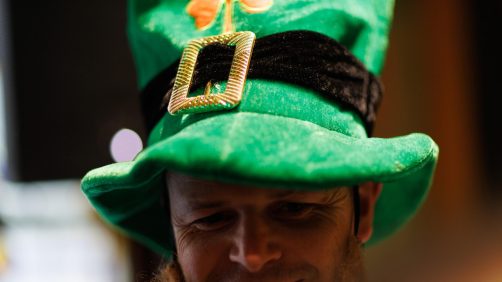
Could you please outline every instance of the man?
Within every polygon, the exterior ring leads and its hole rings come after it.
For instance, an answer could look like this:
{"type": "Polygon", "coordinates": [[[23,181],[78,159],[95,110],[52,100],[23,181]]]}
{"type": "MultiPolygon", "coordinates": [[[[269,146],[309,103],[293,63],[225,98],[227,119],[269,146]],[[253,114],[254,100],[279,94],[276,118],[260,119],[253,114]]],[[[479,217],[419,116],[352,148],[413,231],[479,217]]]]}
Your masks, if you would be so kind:
{"type": "Polygon", "coordinates": [[[368,241],[372,231],[373,213],[376,199],[381,190],[381,185],[369,182],[362,184],[355,188],[343,187],[309,192],[294,190],[263,189],[263,187],[247,187],[202,180],[178,173],[169,173],[167,180],[171,216],[177,249],[177,260],[187,281],[361,281],[364,274],[360,251],[360,245],[368,241]],[[355,214],[353,189],[357,189],[359,215],[355,214]]]}
{"type": "Polygon", "coordinates": [[[130,39],[138,65],[144,110],[149,134],[148,147],[131,162],[117,163],[91,171],[83,178],[83,191],[97,210],[108,222],[171,260],[171,264],[163,271],[170,280],[203,281],[363,281],[364,277],[361,249],[363,244],[370,245],[389,235],[407,221],[423,201],[430,185],[438,154],[438,147],[427,135],[415,134],[388,139],[370,138],[382,92],[379,81],[373,74],[380,71],[385,51],[393,1],[321,0],[316,2],[276,1],[180,1],[162,3],[131,1],[130,39]]]}

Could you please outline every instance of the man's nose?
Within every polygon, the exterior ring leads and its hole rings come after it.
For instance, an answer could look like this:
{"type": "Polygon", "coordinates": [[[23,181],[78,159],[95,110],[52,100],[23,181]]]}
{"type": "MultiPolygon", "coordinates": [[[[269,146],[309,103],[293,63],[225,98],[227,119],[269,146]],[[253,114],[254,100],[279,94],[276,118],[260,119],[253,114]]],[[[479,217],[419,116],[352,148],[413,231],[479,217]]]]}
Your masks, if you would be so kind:
{"type": "Polygon", "coordinates": [[[266,264],[281,259],[282,253],[275,238],[277,237],[265,220],[256,215],[247,215],[240,218],[235,234],[234,232],[233,245],[228,258],[233,262],[239,263],[250,272],[259,272],[266,264]]]}

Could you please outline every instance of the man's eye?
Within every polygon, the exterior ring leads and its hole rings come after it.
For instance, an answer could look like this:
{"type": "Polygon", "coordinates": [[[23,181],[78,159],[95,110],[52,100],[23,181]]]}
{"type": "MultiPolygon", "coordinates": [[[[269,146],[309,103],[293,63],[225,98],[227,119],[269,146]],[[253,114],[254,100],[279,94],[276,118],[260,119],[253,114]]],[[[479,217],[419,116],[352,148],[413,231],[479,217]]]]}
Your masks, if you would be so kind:
{"type": "Polygon", "coordinates": [[[209,231],[216,230],[224,227],[231,223],[235,218],[235,214],[228,212],[219,212],[206,217],[201,218],[193,222],[191,225],[200,230],[207,231],[209,231]]]}
{"type": "Polygon", "coordinates": [[[271,211],[273,216],[281,219],[292,220],[298,219],[302,219],[306,217],[311,214],[311,213],[315,208],[314,204],[307,203],[289,202],[284,202],[286,203],[281,203],[274,207],[271,211]]]}

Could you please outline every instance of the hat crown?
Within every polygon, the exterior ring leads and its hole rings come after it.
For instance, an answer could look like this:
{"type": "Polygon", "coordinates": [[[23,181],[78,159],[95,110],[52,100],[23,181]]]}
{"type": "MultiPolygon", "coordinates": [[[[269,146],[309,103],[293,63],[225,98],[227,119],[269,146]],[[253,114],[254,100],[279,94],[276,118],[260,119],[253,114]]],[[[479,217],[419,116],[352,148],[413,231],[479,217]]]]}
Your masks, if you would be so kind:
{"type": "MultiPolygon", "coordinates": [[[[319,126],[346,136],[357,138],[368,138],[367,132],[361,119],[354,111],[335,103],[320,95],[316,91],[292,84],[260,79],[248,79],[244,89],[243,98],[237,110],[231,111],[220,111],[204,113],[188,114],[173,116],[167,113],[150,134],[148,144],[150,146],[167,138],[174,135],[183,129],[199,121],[221,115],[243,113],[278,116],[294,120],[308,122],[315,126],[319,126]]],[[[226,88],[227,81],[215,82],[212,86],[216,92],[218,88],[226,88]]],[[[196,89],[192,94],[201,95],[204,89],[196,89]]],[[[252,132],[253,128],[247,129],[252,132]]]]}
{"type": "Polygon", "coordinates": [[[129,36],[134,57],[136,62],[140,87],[143,88],[155,75],[178,59],[187,43],[194,39],[219,34],[223,31],[225,20],[225,5],[233,5],[231,22],[234,29],[240,31],[248,30],[254,32],[258,38],[272,34],[290,30],[310,30],[324,34],[338,41],[349,49],[372,72],[376,74],[380,73],[387,45],[387,37],[392,16],[393,0],[329,0],[307,1],[276,0],[272,1],[264,0],[259,1],[241,0],[203,0],[208,3],[214,2],[218,8],[212,12],[213,21],[206,25],[197,24],[197,16],[192,12],[194,0],[145,1],[133,0],[130,6],[129,27],[129,36]],[[254,11],[249,5],[256,4],[254,11]]]}

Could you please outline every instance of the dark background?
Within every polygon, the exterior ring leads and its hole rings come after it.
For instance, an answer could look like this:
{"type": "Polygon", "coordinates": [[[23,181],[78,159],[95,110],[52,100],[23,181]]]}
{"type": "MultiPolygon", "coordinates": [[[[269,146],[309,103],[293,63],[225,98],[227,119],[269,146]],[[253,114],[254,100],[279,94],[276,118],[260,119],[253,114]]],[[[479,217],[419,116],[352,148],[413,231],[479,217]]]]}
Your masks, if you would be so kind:
{"type": "Polygon", "coordinates": [[[499,199],[502,194],[502,143],[501,139],[502,127],[502,96],[501,77],[502,55],[500,39],[502,35],[502,25],[501,21],[502,17],[502,2],[498,1],[470,1],[473,25],[471,30],[466,30],[472,32],[472,47],[467,46],[472,52],[473,68],[469,70],[469,74],[472,75],[474,82],[474,90],[472,93],[477,104],[475,111],[479,116],[479,132],[476,132],[480,138],[483,167],[488,185],[487,189],[490,195],[497,194],[499,199]]]}
{"type": "Polygon", "coordinates": [[[27,181],[71,178],[79,179],[89,170],[112,162],[109,150],[109,145],[112,135],[124,126],[142,134],[142,121],[139,115],[138,94],[133,63],[126,36],[126,1],[120,0],[54,1],[9,1],[1,0],[6,7],[7,15],[1,22],[8,34],[4,47],[11,54],[6,54],[10,61],[5,70],[8,151],[7,178],[18,181],[27,181]]]}
{"type": "MultiPolygon", "coordinates": [[[[126,36],[126,1],[121,0],[97,1],[12,1],[1,0],[6,12],[0,21],[2,28],[2,60],[7,100],[8,159],[7,174],[10,179],[24,181],[70,178],[79,178],[89,169],[112,162],[108,146],[112,135],[122,127],[130,128],[143,135],[142,121],[139,114],[138,94],[133,63],[126,36]]],[[[479,137],[483,170],[491,182],[501,184],[502,156],[498,139],[500,128],[499,108],[502,102],[499,78],[502,55],[496,42],[501,33],[499,20],[502,15],[502,4],[497,1],[461,1],[468,12],[465,25],[463,46],[455,46],[467,50],[471,64],[467,72],[475,86],[469,92],[474,103],[470,105],[477,121],[475,131],[469,133],[479,137]]],[[[398,1],[395,8],[410,6],[413,1],[398,1]]],[[[491,187],[500,185],[486,185],[494,194],[501,189],[491,187]]],[[[423,14],[423,21],[429,17],[423,14]]]]}
{"type": "MultiPolygon", "coordinates": [[[[390,36],[390,44],[382,79],[386,88],[375,131],[377,137],[391,137],[407,134],[414,131],[429,134],[440,146],[439,162],[433,186],[424,207],[410,223],[393,237],[367,252],[368,270],[373,281],[493,281],[495,269],[500,270],[502,247],[502,155],[499,136],[501,96],[499,70],[502,65],[499,38],[501,34],[502,4],[496,1],[454,0],[396,1],[394,22],[390,36]]],[[[126,0],[96,1],[0,1],[8,14],[0,16],[0,52],[6,98],[8,158],[4,171],[9,179],[17,181],[49,180],[66,178],[79,179],[88,170],[111,162],[109,145],[112,135],[123,127],[132,129],[145,138],[139,110],[139,95],[135,79],[134,66],[126,38],[126,0]]],[[[135,273],[142,273],[146,281],[158,266],[158,259],[140,246],[132,245],[135,273]]]]}

